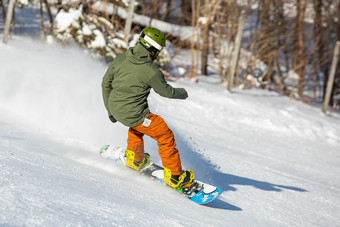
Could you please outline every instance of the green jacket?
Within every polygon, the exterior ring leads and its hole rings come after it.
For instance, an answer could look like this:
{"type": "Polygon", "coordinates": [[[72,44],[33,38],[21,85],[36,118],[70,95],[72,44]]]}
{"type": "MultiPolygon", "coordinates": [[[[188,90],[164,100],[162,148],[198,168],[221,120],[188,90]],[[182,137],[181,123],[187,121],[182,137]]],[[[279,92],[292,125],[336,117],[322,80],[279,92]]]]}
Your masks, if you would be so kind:
{"type": "Polygon", "coordinates": [[[155,66],[149,53],[141,44],[138,44],[134,47],[129,49],[126,53],[118,55],[113,61],[104,75],[102,83],[102,92],[104,103],[109,115],[114,117],[123,124],[129,127],[133,127],[140,124],[148,117],[150,112],[147,101],[151,88],[157,93],[163,97],[179,99],[186,99],[188,96],[187,92],[181,88],[174,88],[167,83],[162,72],[155,66]]]}

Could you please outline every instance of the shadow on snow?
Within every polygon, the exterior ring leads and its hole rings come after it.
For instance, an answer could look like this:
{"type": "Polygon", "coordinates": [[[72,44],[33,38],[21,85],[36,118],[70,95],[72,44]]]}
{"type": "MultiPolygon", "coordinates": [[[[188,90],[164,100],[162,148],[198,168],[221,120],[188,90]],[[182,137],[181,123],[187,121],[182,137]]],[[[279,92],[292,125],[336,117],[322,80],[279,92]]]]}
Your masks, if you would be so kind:
{"type": "MultiPolygon", "coordinates": [[[[216,165],[212,164],[210,161],[205,158],[200,154],[196,152],[185,142],[179,137],[176,137],[177,148],[179,148],[183,166],[184,170],[185,168],[192,169],[197,177],[197,179],[213,185],[219,187],[225,194],[228,191],[237,191],[235,185],[250,186],[266,191],[272,191],[279,192],[283,190],[291,190],[301,192],[307,192],[307,190],[298,187],[282,185],[248,178],[246,177],[238,176],[222,172],[218,170],[216,165]]],[[[242,209],[238,207],[221,200],[222,199],[218,199],[204,206],[222,209],[238,211],[241,211],[242,209]]]]}

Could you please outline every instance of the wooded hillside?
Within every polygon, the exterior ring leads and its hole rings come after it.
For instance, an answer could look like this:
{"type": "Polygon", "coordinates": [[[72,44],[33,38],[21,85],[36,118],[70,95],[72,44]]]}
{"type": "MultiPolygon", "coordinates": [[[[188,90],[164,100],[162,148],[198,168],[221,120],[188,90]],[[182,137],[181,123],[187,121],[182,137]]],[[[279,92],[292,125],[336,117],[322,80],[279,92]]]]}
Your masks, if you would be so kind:
{"type": "MultiPolygon", "coordinates": [[[[304,102],[322,101],[326,92],[327,81],[332,70],[333,55],[336,41],[340,39],[340,0],[285,0],[281,1],[269,0],[165,0],[161,1],[155,0],[96,0],[92,1],[78,0],[70,1],[54,0],[26,1],[17,1],[13,16],[11,33],[15,33],[15,10],[20,10],[17,6],[24,7],[31,4],[41,9],[41,18],[42,38],[49,34],[53,35],[63,42],[72,39],[96,53],[111,59],[128,48],[128,44],[133,41],[145,26],[155,26],[164,31],[168,40],[179,48],[191,49],[192,57],[192,64],[186,75],[195,79],[197,74],[209,75],[209,66],[216,68],[220,75],[221,83],[226,83],[230,91],[234,85],[243,88],[254,86],[274,90],[286,95],[300,99],[304,102]],[[77,11],[79,14],[78,21],[61,30],[60,25],[55,21],[58,15],[77,11]],[[130,1],[134,6],[131,24],[126,24],[130,1]],[[106,45],[92,47],[93,41],[97,39],[100,33],[106,45]],[[131,29],[128,41],[125,45],[123,31],[127,25],[131,29]],[[47,14],[48,24],[43,22],[47,14]],[[90,28],[88,33],[84,33],[85,28],[90,28]]],[[[339,109],[340,103],[340,61],[333,63],[334,71],[334,80],[331,93],[330,103],[333,108],[339,109]]],[[[12,1],[0,0],[0,13],[4,22],[12,1]]],[[[170,62],[171,58],[167,56],[166,61],[170,62]]]]}

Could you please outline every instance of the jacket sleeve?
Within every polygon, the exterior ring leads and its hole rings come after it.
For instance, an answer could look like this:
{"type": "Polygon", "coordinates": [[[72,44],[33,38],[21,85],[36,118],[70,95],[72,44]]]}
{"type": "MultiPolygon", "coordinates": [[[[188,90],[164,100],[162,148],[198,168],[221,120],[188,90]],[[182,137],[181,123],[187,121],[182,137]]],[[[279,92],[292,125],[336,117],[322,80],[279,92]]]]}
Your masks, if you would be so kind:
{"type": "Polygon", "coordinates": [[[173,88],[172,86],[168,84],[164,77],[163,73],[159,70],[151,79],[150,81],[150,85],[154,90],[155,92],[164,97],[178,99],[186,99],[188,96],[187,91],[182,88],[173,88]]]}
{"type": "Polygon", "coordinates": [[[114,77],[113,72],[113,64],[111,64],[109,68],[107,70],[103,78],[101,86],[102,86],[102,94],[105,107],[107,109],[109,116],[111,115],[110,112],[108,105],[108,100],[110,93],[112,89],[112,82],[114,77]]]}

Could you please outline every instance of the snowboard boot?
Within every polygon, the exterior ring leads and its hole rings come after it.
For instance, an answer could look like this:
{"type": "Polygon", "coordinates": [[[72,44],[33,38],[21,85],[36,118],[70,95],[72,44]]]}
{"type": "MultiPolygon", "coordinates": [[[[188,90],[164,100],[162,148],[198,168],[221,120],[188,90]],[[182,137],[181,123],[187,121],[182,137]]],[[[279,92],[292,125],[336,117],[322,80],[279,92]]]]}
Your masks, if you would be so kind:
{"type": "Polygon", "coordinates": [[[139,162],[135,161],[135,154],[134,152],[130,150],[126,150],[126,162],[125,164],[126,166],[138,171],[142,169],[147,166],[149,166],[150,162],[149,159],[150,155],[146,153],[143,154],[143,159],[139,162]]]}
{"type": "Polygon", "coordinates": [[[191,186],[192,182],[194,179],[194,175],[193,171],[189,170],[184,171],[179,175],[172,175],[170,169],[164,168],[164,179],[165,183],[174,188],[177,190],[179,190],[184,187],[188,187],[191,186]]]}

